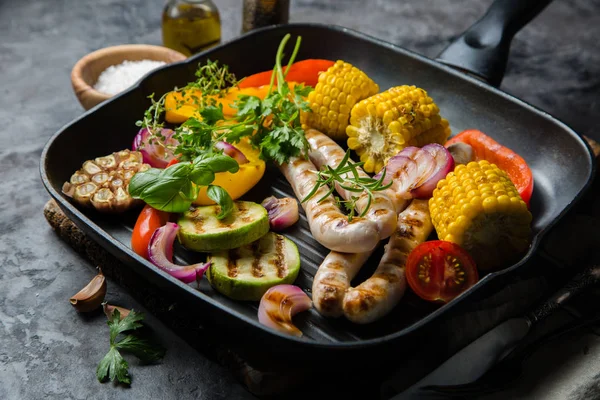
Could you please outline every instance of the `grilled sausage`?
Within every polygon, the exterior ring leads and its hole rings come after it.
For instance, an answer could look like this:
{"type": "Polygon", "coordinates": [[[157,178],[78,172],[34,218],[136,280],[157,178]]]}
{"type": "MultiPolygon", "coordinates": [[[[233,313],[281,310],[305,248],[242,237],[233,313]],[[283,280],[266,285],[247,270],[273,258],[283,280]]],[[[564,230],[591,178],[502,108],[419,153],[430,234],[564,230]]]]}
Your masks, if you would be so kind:
{"type": "MultiPolygon", "coordinates": [[[[320,243],[331,250],[349,253],[372,251],[376,246],[380,239],[379,233],[376,224],[368,219],[356,217],[349,221],[346,215],[339,209],[333,196],[327,194],[329,190],[325,187],[320,187],[310,199],[301,203],[306,214],[311,232],[314,238],[320,243]],[[322,201],[318,202],[324,195],[325,197],[322,201]]],[[[288,163],[278,166],[292,187],[297,198],[301,201],[311,192],[317,182],[316,168],[311,161],[296,157],[292,157],[288,163]]]]}
{"type": "MultiPolygon", "coordinates": [[[[384,239],[390,236],[396,229],[398,211],[396,209],[397,206],[401,207],[401,204],[395,204],[396,195],[389,189],[384,191],[378,191],[373,193],[373,199],[365,218],[369,219],[377,224],[379,230],[380,238],[384,239]]],[[[311,150],[309,154],[311,160],[317,168],[322,169],[326,164],[332,168],[338,167],[345,155],[345,151],[333,140],[326,135],[314,129],[309,129],[305,133],[307,139],[310,145],[311,150]]],[[[368,194],[362,193],[356,203],[356,209],[360,215],[368,205],[368,194]]],[[[336,190],[343,199],[348,200],[357,194],[346,190],[345,190],[336,183],[336,190]]],[[[366,178],[370,177],[359,166],[357,169],[360,177],[366,178]]]]}
{"type": "Polygon", "coordinates": [[[398,303],[402,297],[406,288],[405,265],[409,254],[417,245],[427,240],[433,228],[429,212],[428,201],[414,199],[406,210],[399,214],[397,230],[390,238],[378,267],[372,276],[355,288],[351,288],[347,291],[343,301],[343,310],[345,317],[353,322],[363,324],[372,322],[382,317],[391,311],[398,303]]]}
{"type": "MultiPolygon", "coordinates": [[[[332,251],[325,257],[313,279],[312,292],[312,299],[316,309],[322,315],[330,317],[338,317],[343,315],[343,301],[347,291],[350,287],[351,281],[371,255],[373,251],[361,253],[341,253],[332,251]]],[[[402,204],[406,206],[408,202],[402,204]]]]}
{"type": "Polygon", "coordinates": [[[325,316],[332,317],[340,317],[343,313],[343,300],[351,281],[356,275],[362,266],[367,260],[373,251],[361,253],[341,253],[333,251],[326,256],[313,279],[312,292],[312,298],[313,304],[319,313],[325,316]]]}

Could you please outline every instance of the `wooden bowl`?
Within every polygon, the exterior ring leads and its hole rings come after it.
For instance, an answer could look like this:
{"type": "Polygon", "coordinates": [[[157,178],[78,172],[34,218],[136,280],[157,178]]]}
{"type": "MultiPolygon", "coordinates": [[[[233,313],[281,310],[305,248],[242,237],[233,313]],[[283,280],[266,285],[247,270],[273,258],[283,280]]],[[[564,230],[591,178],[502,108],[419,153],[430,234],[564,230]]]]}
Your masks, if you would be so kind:
{"type": "Polygon", "coordinates": [[[81,105],[87,110],[112,97],[112,95],[99,92],[93,87],[101,73],[110,66],[119,64],[126,60],[133,61],[147,60],[162,61],[169,63],[181,61],[187,58],[184,54],[166,47],[142,44],[126,44],[99,49],[89,54],[80,59],[74,66],[71,73],[71,80],[73,89],[81,105]]]}

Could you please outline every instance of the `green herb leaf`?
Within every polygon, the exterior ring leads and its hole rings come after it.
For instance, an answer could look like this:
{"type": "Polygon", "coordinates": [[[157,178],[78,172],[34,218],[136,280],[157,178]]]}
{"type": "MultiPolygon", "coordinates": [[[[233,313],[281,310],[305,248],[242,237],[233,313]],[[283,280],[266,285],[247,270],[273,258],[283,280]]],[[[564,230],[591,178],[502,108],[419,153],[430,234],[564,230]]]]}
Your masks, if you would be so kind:
{"type": "Polygon", "coordinates": [[[215,178],[215,174],[209,167],[203,166],[199,166],[194,168],[190,175],[190,180],[197,185],[202,186],[206,186],[213,182],[215,178]]]}
{"type": "Polygon", "coordinates": [[[115,347],[111,346],[109,351],[100,362],[97,368],[96,375],[99,382],[104,382],[108,380],[113,381],[116,379],[120,382],[128,385],[131,384],[131,378],[128,373],[128,363],[123,358],[119,352],[115,347]]]}
{"type": "Polygon", "coordinates": [[[177,213],[186,211],[189,207],[194,199],[198,197],[198,187],[194,184],[190,178],[192,171],[192,165],[186,162],[182,162],[173,165],[165,169],[158,169],[152,168],[146,171],[136,173],[132,178],[129,185],[129,194],[134,198],[140,199],[144,201],[152,207],[163,211],[177,213]]]}
{"type": "Polygon", "coordinates": [[[132,354],[145,363],[149,363],[157,361],[163,358],[165,354],[165,349],[145,339],[140,338],[133,335],[128,335],[114,345],[118,349],[132,354]]]}
{"type": "Polygon", "coordinates": [[[130,312],[126,317],[121,320],[120,317],[120,313],[118,309],[115,309],[113,313],[112,317],[107,323],[110,328],[110,342],[113,343],[115,342],[117,335],[126,331],[133,330],[137,329],[143,326],[140,322],[144,319],[144,315],[142,313],[130,312]]]}
{"type": "Polygon", "coordinates": [[[207,196],[214,201],[219,205],[221,209],[218,215],[217,214],[217,219],[223,219],[227,217],[233,211],[234,205],[233,201],[227,191],[221,187],[216,185],[209,185],[207,191],[207,196]]]}
{"type": "Polygon", "coordinates": [[[239,170],[239,165],[236,160],[229,156],[224,154],[218,153],[208,153],[198,156],[193,162],[193,168],[210,168],[214,173],[223,172],[229,172],[234,173],[239,170]]]}
{"type": "Polygon", "coordinates": [[[234,103],[234,107],[238,109],[236,116],[239,118],[244,118],[250,116],[254,117],[255,115],[260,114],[261,101],[259,97],[254,96],[244,95],[240,95],[234,103]]]}
{"type": "Polygon", "coordinates": [[[223,111],[221,103],[219,106],[213,106],[215,105],[208,106],[200,110],[200,114],[203,122],[207,125],[215,125],[219,121],[224,119],[223,111]]]}
{"type": "Polygon", "coordinates": [[[138,313],[133,310],[121,321],[119,310],[114,310],[114,313],[107,323],[110,329],[110,349],[99,363],[96,372],[97,379],[101,382],[108,380],[112,381],[116,380],[121,383],[127,384],[131,384],[131,378],[128,372],[128,363],[122,356],[118,350],[128,351],[144,362],[152,362],[160,359],[165,355],[165,350],[160,346],[149,341],[130,334],[117,341],[119,335],[129,331],[134,331],[144,325],[140,324],[144,317],[143,313],[138,313]]]}

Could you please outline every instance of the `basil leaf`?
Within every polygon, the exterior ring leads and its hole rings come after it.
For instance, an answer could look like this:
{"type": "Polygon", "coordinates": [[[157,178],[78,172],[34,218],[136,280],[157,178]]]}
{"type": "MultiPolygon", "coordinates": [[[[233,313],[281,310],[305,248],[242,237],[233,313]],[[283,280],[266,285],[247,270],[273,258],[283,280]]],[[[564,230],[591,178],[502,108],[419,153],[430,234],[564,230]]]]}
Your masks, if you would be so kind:
{"type": "Polygon", "coordinates": [[[229,172],[234,173],[239,170],[239,165],[235,159],[226,155],[218,153],[210,153],[206,154],[203,154],[194,159],[193,166],[194,170],[198,168],[208,168],[215,173],[222,172],[229,172]]]}
{"type": "Polygon", "coordinates": [[[233,201],[226,190],[221,187],[216,185],[209,185],[207,191],[207,196],[214,201],[219,205],[221,209],[217,217],[218,219],[222,219],[228,216],[233,210],[234,206],[233,201]]]}
{"type": "Polygon", "coordinates": [[[191,181],[190,176],[192,169],[191,165],[187,163],[177,163],[163,170],[153,168],[147,171],[137,173],[132,178],[129,185],[129,192],[131,196],[142,200],[152,207],[163,211],[177,213],[186,211],[198,194],[198,187],[191,181]]]}
{"type": "Polygon", "coordinates": [[[143,199],[142,194],[149,186],[153,185],[162,171],[156,168],[152,168],[145,171],[136,173],[132,178],[128,187],[128,191],[130,195],[134,198],[139,199],[143,199]]]}
{"type": "Polygon", "coordinates": [[[213,182],[215,178],[215,174],[210,168],[203,166],[199,166],[198,168],[194,168],[190,175],[190,180],[197,185],[202,186],[206,186],[213,182]]]}

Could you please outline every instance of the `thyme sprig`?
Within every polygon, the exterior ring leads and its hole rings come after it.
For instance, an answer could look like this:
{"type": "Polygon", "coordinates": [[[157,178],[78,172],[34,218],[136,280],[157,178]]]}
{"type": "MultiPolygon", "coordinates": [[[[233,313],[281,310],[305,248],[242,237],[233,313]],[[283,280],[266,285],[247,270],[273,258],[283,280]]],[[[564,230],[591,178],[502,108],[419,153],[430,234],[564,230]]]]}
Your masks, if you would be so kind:
{"type": "Polygon", "coordinates": [[[361,162],[356,163],[350,160],[350,150],[348,150],[344,157],[335,169],[327,165],[320,171],[313,171],[318,175],[316,184],[301,202],[303,203],[311,199],[323,186],[329,190],[322,197],[317,200],[318,204],[334,193],[337,184],[341,188],[352,193],[359,193],[358,196],[351,195],[349,199],[343,200],[337,200],[338,204],[344,206],[349,213],[348,220],[351,221],[356,214],[356,204],[363,194],[367,194],[367,203],[363,210],[358,216],[363,218],[368,211],[373,201],[374,192],[387,190],[393,183],[383,184],[386,173],[385,167],[381,172],[381,176],[375,178],[360,176],[358,169],[365,163],[361,162]]]}

